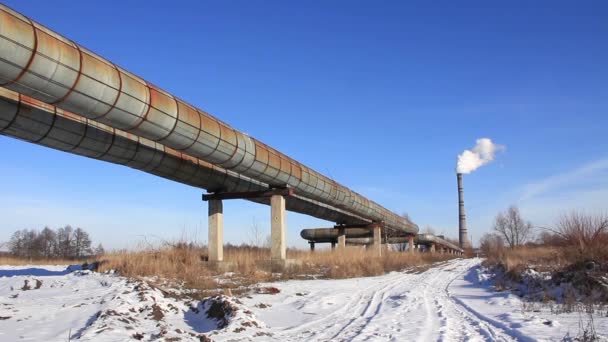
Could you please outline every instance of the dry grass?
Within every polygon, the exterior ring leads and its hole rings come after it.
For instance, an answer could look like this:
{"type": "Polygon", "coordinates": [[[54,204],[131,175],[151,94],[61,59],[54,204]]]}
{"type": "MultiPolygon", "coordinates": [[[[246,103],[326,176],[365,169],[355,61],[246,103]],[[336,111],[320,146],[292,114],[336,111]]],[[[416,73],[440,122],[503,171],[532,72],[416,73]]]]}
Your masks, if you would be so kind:
{"type": "Polygon", "coordinates": [[[559,247],[545,246],[524,246],[512,249],[507,248],[501,249],[487,255],[487,262],[491,265],[500,265],[508,272],[516,271],[529,266],[532,266],[539,271],[546,271],[555,270],[569,264],[568,260],[564,256],[563,250],[559,247]]]}
{"type": "MultiPolygon", "coordinates": [[[[232,264],[233,275],[228,276],[206,263],[208,252],[206,247],[199,247],[181,243],[171,244],[167,243],[160,247],[149,246],[135,251],[118,251],[107,253],[100,257],[101,262],[98,271],[116,270],[120,274],[127,277],[157,279],[157,286],[166,281],[173,285],[178,284],[186,288],[206,291],[221,288],[229,288],[235,291],[256,283],[278,280],[321,278],[345,278],[374,276],[415,266],[429,265],[434,262],[448,260],[454,256],[438,254],[383,251],[383,257],[376,257],[372,252],[360,247],[347,248],[343,250],[319,250],[312,252],[306,250],[288,249],[287,254],[289,259],[295,259],[300,262],[295,266],[290,267],[280,274],[273,273],[265,266],[270,259],[269,248],[224,246],[224,259],[232,264]],[[220,276],[223,280],[218,283],[220,276]]],[[[4,256],[0,256],[0,264],[10,265],[77,264],[92,260],[53,260],[46,259],[30,260],[4,256]]]]}
{"type": "Polygon", "coordinates": [[[573,259],[577,261],[587,261],[592,260],[601,262],[608,261],[608,250],[606,246],[608,243],[608,215],[589,215],[578,212],[572,212],[561,217],[555,228],[551,230],[557,235],[558,240],[557,243],[564,247],[564,253],[569,259],[573,259]]]}
{"type": "Polygon", "coordinates": [[[11,265],[15,266],[30,265],[61,265],[82,264],[88,260],[81,260],[59,259],[43,259],[39,258],[33,259],[20,258],[8,256],[0,256],[0,265],[11,265]]]}
{"type": "Polygon", "coordinates": [[[312,265],[313,269],[319,269],[323,271],[323,276],[330,278],[348,278],[380,275],[389,272],[402,270],[414,266],[427,265],[437,261],[447,260],[451,258],[449,255],[384,251],[383,256],[379,258],[369,251],[362,248],[348,248],[342,251],[321,251],[313,253],[305,253],[298,258],[305,264],[312,265]]]}
{"type": "Polygon", "coordinates": [[[270,249],[251,247],[225,247],[223,259],[234,264],[234,281],[225,281],[219,284],[215,280],[222,272],[209,267],[205,262],[207,254],[206,248],[196,247],[183,246],[168,246],[129,252],[125,251],[110,253],[103,256],[100,271],[114,269],[122,275],[130,277],[153,277],[157,276],[161,279],[181,283],[187,288],[203,290],[222,288],[235,288],[278,279],[303,279],[315,277],[330,278],[346,278],[381,275],[387,272],[399,270],[414,266],[427,265],[437,261],[448,260],[452,256],[437,254],[409,253],[385,251],[383,257],[379,258],[362,248],[348,248],[342,251],[322,251],[288,250],[288,258],[302,261],[299,265],[289,268],[278,276],[261,266],[261,262],[270,260],[270,249]]]}
{"type": "Polygon", "coordinates": [[[139,278],[142,277],[156,277],[180,283],[189,288],[204,289],[216,287],[213,278],[215,272],[203,266],[203,258],[207,255],[206,250],[201,248],[181,247],[163,247],[161,248],[150,248],[138,251],[121,251],[104,254],[101,260],[101,264],[98,271],[116,270],[119,274],[129,277],[139,278]]]}
{"type": "Polygon", "coordinates": [[[488,238],[482,244],[482,248],[490,265],[500,265],[508,272],[532,266],[538,271],[554,271],[575,265],[583,265],[590,261],[601,264],[606,264],[608,260],[608,216],[604,215],[587,215],[576,212],[562,216],[554,228],[545,230],[541,237],[542,245],[534,245],[520,246],[512,249],[506,248],[503,244],[488,238]]]}

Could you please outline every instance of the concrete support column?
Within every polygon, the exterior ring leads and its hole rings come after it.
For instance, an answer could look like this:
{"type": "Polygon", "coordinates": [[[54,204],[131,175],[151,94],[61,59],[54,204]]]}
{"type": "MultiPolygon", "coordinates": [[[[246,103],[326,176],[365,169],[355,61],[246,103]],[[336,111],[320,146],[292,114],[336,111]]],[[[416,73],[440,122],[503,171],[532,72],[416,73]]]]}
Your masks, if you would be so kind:
{"type": "Polygon", "coordinates": [[[276,260],[286,260],[286,222],[285,199],[282,195],[273,195],[271,198],[271,259],[276,260]]]}
{"type": "Polygon", "coordinates": [[[410,253],[414,253],[415,249],[414,242],[414,238],[415,237],[412,236],[408,237],[408,243],[409,251],[410,253]]]}
{"type": "Polygon", "coordinates": [[[221,200],[208,200],[208,241],[209,261],[214,262],[219,262],[223,261],[223,205],[221,200]]]}
{"type": "Polygon", "coordinates": [[[345,230],[344,228],[338,228],[339,230],[338,234],[337,247],[340,251],[341,250],[345,249],[346,245],[346,241],[345,230]]]}
{"type": "Polygon", "coordinates": [[[435,244],[433,243],[431,243],[430,250],[431,253],[434,253],[435,251],[435,244]]]}
{"type": "Polygon", "coordinates": [[[373,242],[372,247],[373,253],[377,254],[378,257],[382,256],[381,230],[380,227],[374,227],[373,230],[373,242]]]}

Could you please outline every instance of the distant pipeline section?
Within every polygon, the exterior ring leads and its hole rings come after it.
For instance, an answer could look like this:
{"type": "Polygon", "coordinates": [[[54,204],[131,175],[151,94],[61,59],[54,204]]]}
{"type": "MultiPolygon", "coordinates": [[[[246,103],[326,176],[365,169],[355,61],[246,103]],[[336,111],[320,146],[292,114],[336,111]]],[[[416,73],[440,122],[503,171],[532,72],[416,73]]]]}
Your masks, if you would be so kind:
{"type": "MultiPolygon", "coordinates": [[[[356,245],[369,245],[373,243],[373,236],[371,230],[364,228],[312,228],[308,229],[303,229],[300,233],[300,237],[313,243],[336,243],[341,232],[343,230],[347,244],[356,245]]],[[[460,252],[464,251],[457,245],[440,236],[432,234],[417,234],[414,238],[414,243],[418,245],[424,245],[429,246],[433,244],[460,252]]],[[[382,236],[382,243],[395,244],[408,242],[408,236],[382,236]]]]}
{"type": "MultiPolygon", "coordinates": [[[[301,196],[339,209],[366,220],[382,224],[387,230],[408,233],[418,233],[418,226],[357,193],[220,121],[209,114],[181,100],[24,16],[0,4],[0,85],[65,110],[76,113],[91,120],[165,146],[182,155],[193,157],[273,187],[290,186],[301,196]]],[[[226,185],[211,190],[220,192],[231,191],[226,185]]],[[[345,221],[334,221],[338,223],[349,223],[345,221]]]]}
{"type": "MultiPolygon", "coordinates": [[[[212,190],[221,188],[236,192],[259,191],[268,189],[267,185],[164,146],[160,144],[90,120],[4,88],[0,88],[0,134],[70,153],[126,166],[195,187],[212,190]]],[[[342,210],[315,201],[296,196],[286,197],[286,209],[330,221],[343,221],[355,224],[364,224],[369,222],[342,210]]],[[[269,205],[269,198],[258,198],[251,201],[269,205]]]]}

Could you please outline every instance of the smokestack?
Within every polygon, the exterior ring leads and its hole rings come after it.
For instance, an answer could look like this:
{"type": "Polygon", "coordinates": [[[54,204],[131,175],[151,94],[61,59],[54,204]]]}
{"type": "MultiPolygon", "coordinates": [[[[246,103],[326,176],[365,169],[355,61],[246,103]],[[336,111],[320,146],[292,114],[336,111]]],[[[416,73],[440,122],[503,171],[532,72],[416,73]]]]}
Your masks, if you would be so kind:
{"type": "Polygon", "coordinates": [[[467,236],[466,215],[465,216],[464,201],[463,190],[462,177],[462,173],[457,173],[458,192],[459,208],[459,244],[461,248],[465,248],[470,246],[467,236]]]}

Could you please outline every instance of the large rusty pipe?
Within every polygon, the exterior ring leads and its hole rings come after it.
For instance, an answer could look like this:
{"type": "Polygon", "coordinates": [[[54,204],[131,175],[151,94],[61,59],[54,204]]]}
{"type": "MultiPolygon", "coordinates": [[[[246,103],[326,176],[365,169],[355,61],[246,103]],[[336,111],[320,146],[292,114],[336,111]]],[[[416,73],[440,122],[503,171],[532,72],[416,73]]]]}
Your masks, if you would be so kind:
{"type": "Polygon", "coordinates": [[[183,153],[272,186],[291,186],[299,194],[376,222],[382,222],[386,228],[415,234],[419,229],[416,225],[357,193],[220,121],[207,113],[181,100],[26,17],[0,4],[0,85],[117,129],[146,138],[183,153]]]}
{"type": "MultiPolygon", "coordinates": [[[[300,232],[301,237],[311,242],[318,243],[336,242],[339,234],[340,234],[340,229],[334,228],[312,228],[310,229],[304,229],[300,232]]],[[[432,234],[417,234],[414,238],[416,244],[430,245],[433,244],[457,251],[462,252],[463,250],[457,245],[440,236],[432,234]]],[[[346,243],[351,244],[369,244],[373,243],[373,238],[369,229],[361,228],[345,228],[344,233],[346,237],[346,243]]],[[[409,241],[410,236],[382,236],[382,243],[404,243],[409,241]]]]}
{"type": "MultiPolygon", "coordinates": [[[[347,244],[358,245],[369,245],[373,244],[373,237],[367,237],[363,238],[346,238],[346,242],[347,244]]],[[[409,238],[407,237],[382,237],[382,243],[384,244],[388,243],[389,244],[396,244],[407,243],[409,238]]]]}
{"type": "MultiPolygon", "coordinates": [[[[333,240],[337,239],[339,234],[342,229],[334,228],[311,228],[307,229],[303,229],[300,233],[300,235],[303,239],[310,240],[320,239],[333,240]]],[[[363,228],[343,228],[345,236],[349,238],[372,237],[373,235],[371,229],[363,228]]]]}
{"type": "MultiPolygon", "coordinates": [[[[0,88],[0,134],[12,137],[70,153],[127,166],[168,179],[196,187],[210,190],[222,188],[236,192],[267,190],[267,185],[204,161],[174,150],[160,144],[90,120],[4,88],[0,88]]],[[[363,225],[366,221],[351,214],[316,201],[296,196],[289,196],[285,204],[288,210],[305,214],[331,221],[346,221],[363,225]]],[[[252,201],[269,205],[268,198],[259,198],[252,201]]]]}

